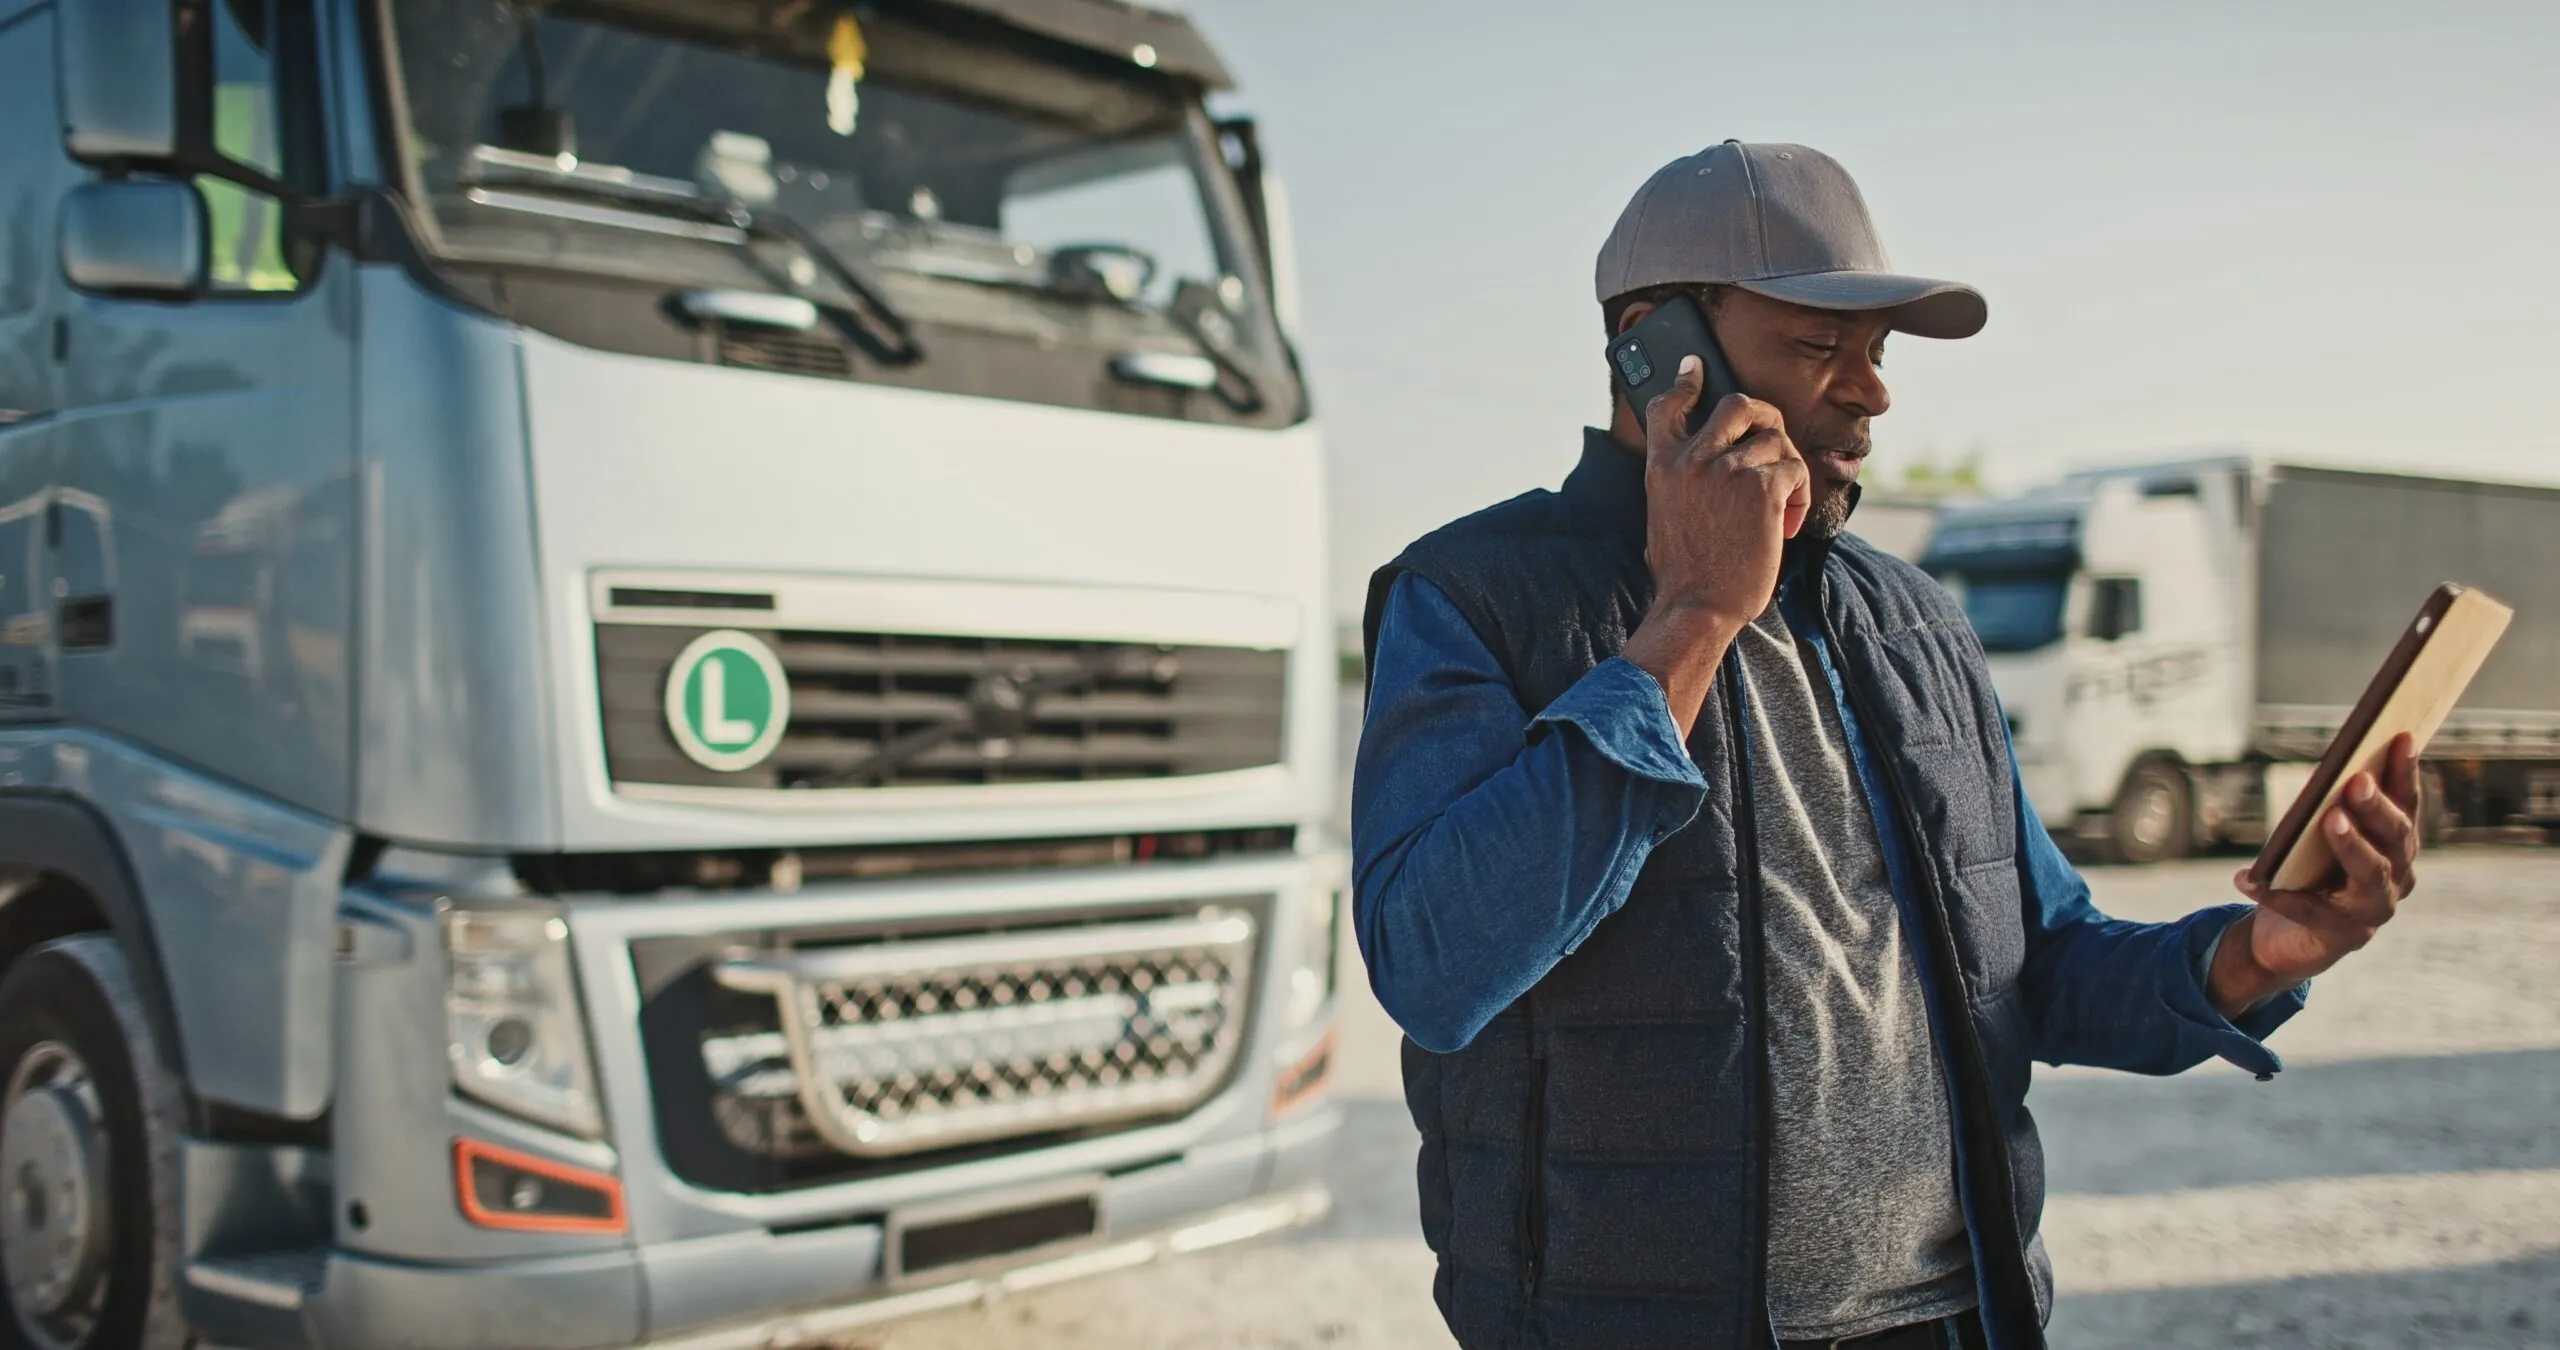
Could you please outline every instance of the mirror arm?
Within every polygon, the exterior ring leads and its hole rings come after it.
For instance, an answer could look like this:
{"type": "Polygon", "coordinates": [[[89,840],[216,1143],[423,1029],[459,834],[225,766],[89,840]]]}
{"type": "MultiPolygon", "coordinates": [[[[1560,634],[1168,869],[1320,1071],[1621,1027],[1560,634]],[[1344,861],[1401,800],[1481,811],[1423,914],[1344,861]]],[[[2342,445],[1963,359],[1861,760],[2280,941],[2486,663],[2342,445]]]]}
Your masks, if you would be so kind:
{"type": "Polygon", "coordinates": [[[286,184],[257,170],[213,156],[203,163],[191,163],[182,158],[175,166],[182,174],[208,176],[233,183],[243,188],[272,198],[282,203],[291,203],[299,194],[286,184]]]}
{"type": "Polygon", "coordinates": [[[400,196],[378,185],[364,185],[330,197],[285,197],[283,207],[285,228],[346,255],[354,262],[394,265],[426,292],[468,310],[503,315],[487,298],[467,293],[454,284],[443,266],[421,243],[421,233],[400,196]]]}
{"type": "Polygon", "coordinates": [[[391,262],[415,269],[430,267],[396,198],[380,187],[364,186],[340,195],[318,197],[283,195],[284,226],[291,232],[329,246],[361,262],[391,262]]]}
{"type": "Polygon", "coordinates": [[[289,185],[260,171],[214,155],[182,152],[176,154],[147,156],[120,155],[86,160],[100,179],[111,181],[145,177],[184,180],[200,177],[216,178],[289,204],[298,195],[289,185]]]}
{"type": "Polygon", "coordinates": [[[318,242],[362,260],[372,251],[367,246],[364,196],[359,195],[289,198],[283,204],[283,223],[289,233],[318,242]]]}

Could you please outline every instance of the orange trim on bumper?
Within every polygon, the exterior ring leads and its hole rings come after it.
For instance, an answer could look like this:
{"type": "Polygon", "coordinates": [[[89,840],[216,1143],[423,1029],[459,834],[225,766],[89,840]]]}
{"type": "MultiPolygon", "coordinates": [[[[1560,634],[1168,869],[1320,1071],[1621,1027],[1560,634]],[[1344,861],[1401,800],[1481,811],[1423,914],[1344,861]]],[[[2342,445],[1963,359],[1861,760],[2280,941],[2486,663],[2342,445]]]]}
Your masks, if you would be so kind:
{"type": "Polygon", "coordinates": [[[537,1157],[468,1138],[457,1138],[453,1144],[458,1203],[463,1214],[473,1224],[497,1230],[554,1233],[621,1233],[628,1227],[623,1188],[617,1177],[537,1157]],[[490,1210],[480,1203],[473,1184],[472,1163],[481,1160],[605,1195],[610,1213],[603,1216],[532,1214],[490,1210]]]}
{"type": "Polygon", "coordinates": [[[1337,1032],[1330,1027],[1313,1048],[1293,1063],[1282,1067],[1275,1076],[1271,1113],[1275,1118],[1286,1115],[1323,1097],[1329,1087],[1337,1032]]]}

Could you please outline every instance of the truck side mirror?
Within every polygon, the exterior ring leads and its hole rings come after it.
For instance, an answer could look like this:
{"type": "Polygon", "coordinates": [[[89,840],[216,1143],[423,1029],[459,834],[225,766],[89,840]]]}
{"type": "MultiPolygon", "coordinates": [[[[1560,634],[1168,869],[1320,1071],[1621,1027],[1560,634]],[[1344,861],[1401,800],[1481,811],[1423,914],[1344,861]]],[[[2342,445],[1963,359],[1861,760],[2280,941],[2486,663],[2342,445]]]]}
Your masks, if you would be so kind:
{"type": "Polygon", "coordinates": [[[180,299],[198,294],[204,286],[208,257],[208,230],[204,200],[191,184],[167,179],[128,179],[85,183],[64,198],[59,225],[59,252],[64,275],[72,286],[88,291],[149,298],[180,299]]]}
{"type": "Polygon", "coordinates": [[[180,147],[173,12],[169,0],[82,0],[58,7],[59,88],[66,150],[74,158],[90,162],[131,159],[154,160],[175,157],[180,147]]]}
{"type": "Polygon", "coordinates": [[[2119,577],[2094,579],[2087,625],[2087,635],[2093,639],[2113,642],[2140,632],[2143,624],[2140,579],[2119,577]]]}

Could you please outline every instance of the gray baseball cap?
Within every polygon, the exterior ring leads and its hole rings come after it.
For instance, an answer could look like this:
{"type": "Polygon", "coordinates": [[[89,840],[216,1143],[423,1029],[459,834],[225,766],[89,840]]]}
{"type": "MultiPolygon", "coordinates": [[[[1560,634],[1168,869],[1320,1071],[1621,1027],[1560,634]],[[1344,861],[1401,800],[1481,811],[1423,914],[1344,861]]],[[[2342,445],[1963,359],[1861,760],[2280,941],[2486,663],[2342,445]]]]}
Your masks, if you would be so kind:
{"type": "Polygon", "coordinates": [[[1964,338],[1979,331],[1987,320],[1986,300],[1969,285],[1892,273],[1859,189],[1837,160],[1799,144],[1748,144],[1730,140],[1664,166],[1632,198],[1597,256],[1597,294],[1602,304],[1632,291],[1668,284],[1725,284],[1809,308],[1885,312],[1893,328],[1929,338],[1964,338]]]}

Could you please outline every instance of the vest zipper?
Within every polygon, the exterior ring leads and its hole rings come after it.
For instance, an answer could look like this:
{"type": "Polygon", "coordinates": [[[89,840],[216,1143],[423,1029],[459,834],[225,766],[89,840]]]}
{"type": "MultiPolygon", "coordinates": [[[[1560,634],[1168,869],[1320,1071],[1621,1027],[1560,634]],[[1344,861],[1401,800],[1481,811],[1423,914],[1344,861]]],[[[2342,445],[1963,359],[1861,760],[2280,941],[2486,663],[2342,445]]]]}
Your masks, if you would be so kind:
{"type": "Polygon", "coordinates": [[[1739,653],[1729,653],[1721,676],[1725,689],[1729,772],[1735,787],[1735,829],[1740,933],[1745,974],[1747,1032],[1755,1075],[1754,1121],[1758,1159],[1754,1175],[1757,1251],[1751,1265],[1752,1290],[1743,1307],[1758,1310],[1765,1326],[1767,1318],[1767,1258],[1771,1225],[1769,1176],[1775,1135],[1767,1029],[1764,910],[1745,698],[1739,653]]]}
{"type": "Polygon", "coordinates": [[[1523,1272],[1523,1300],[1533,1299],[1543,1272],[1546,1229],[1544,1186],[1547,1059],[1533,1018],[1531,1022],[1528,1107],[1524,1130],[1526,1160],[1522,1214],[1523,1272]]]}
{"type": "MultiPolygon", "coordinates": [[[[1972,1016],[1945,894],[1898,760],[1879,747],[1874,757],[1884,773],[1924,902],[1923,915],[1942,999],[1951,996],[1954,1005],[1946,1010],[1949,1035],[1962,1060],[1957,1076],[1967,1114],[1988,1144],[1992,1188],[1998,1211],[1989,1217],[1996,1227],[1981,1247],[2014,1256],[1999,1273],[2016,1303],[1999,1317],[1984,1309],[1986,1328],[1999,1344],[1999,1323],[2014,1317],[2014,1308],[2033,1309],[2032,1280],[2025,1269],[2025,1244],[2019,1232],[2011,1154],[1990,1095],[1987,1060],[1972,1016]]],[[[1869,735],[1883,729],[1862,692],[1859,674],[1845,658],[1832,620],[1829,576],[1824,575],[1819,593],[1822,627],[1853,710],[1869,735]]],[[[2043,1345],[2041,1327],[2021,1344],[2043,1345]]]]}

